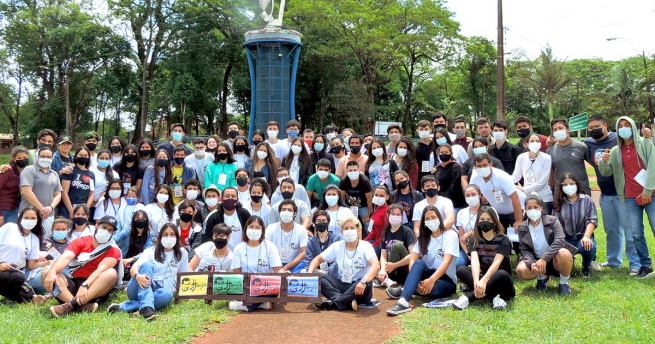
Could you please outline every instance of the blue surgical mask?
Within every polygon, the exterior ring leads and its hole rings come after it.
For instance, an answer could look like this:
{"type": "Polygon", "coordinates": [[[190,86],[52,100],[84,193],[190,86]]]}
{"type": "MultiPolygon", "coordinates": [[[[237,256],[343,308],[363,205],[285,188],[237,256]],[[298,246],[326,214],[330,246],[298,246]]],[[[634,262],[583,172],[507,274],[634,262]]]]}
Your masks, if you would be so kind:
{"type": "Polygon", "coordinates": [[[106,168],[110,165],[110,161],[108,160],[98,160],[97,163],[98,167],[102,168],[106,168]]]}
{"type": "Polygon", "coordinates": [[[173,132],[172,137],[173,141],[179,142],[180,141],[181,141],[183,136],[182,133],[178,132],[173,132]]]}
{"type": "Polygon", "coordinates": [[[487,153],[487,148],[485,147],[477,147],[473,149],[473,151],[474,155],[483,154],[483,153],[487,153]]]}
{"type": "Polygon", "coordinates": [[[633,128],[626,127],[622,127],[624,128],[619,128],[618,131],[619,136],[624,139],[628,139],[632,137],[633,136],[632,129],[633,128]]]}
{"type": "Polygon", "coordinates": [[[441,138],[436,139],[436,143],[440,146],[445,144],[447,143],[447,139],[443,137],[441,138]]]}
{"type": "Polygon", "coordinates": [[[324,149],[325,145],[322,143],[315,143],[314,146],[315,151],[322,151],[324,149]]]}
{"type": "Polygon", "coordinates": [[[129,206],[133,206],[137,204],[137,198],[131,198],[131,197],[126,199],[127,203],[129,206]]]}
{"type": "Polygon", "coordinates": [[[53,238],[57,241],[64,241],[66,238],[68,234],[66,231],[53,231],[52,236],[53,234],[53,238]]]}
{"type": "Polygon", "coordinates": [[[292,139],[294,139],[298,137],[299,133],[300,132],[295,130],[291,130],[289,131],[288,132],[288,137],[292,139]]]}

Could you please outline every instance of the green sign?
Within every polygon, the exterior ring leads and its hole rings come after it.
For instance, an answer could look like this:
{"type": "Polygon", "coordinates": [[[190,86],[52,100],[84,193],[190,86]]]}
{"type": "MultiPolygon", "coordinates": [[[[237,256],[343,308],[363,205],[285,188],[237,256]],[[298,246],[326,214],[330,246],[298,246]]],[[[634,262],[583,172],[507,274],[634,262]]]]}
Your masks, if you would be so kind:
{"type": "Polygon", "coordinates": [[[243,275],[213,275],[213,281],[214,295],[238,295],[243,294],[243,282],[244,278],[243,275]]]}
{"type": "Polygon", "coordinates": [[[583,130],[587,129],[588,125],[587,127],[588,114],[586,112],[574,116],[569,119],[569,125],[570,131],[574,131],[583,130]]]}

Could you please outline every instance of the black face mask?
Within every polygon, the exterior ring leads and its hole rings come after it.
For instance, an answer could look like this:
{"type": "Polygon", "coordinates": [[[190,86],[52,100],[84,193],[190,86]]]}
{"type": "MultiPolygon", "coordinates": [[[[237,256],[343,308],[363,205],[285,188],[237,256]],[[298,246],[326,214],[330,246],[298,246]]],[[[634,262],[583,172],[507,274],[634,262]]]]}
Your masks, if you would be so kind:
{"type": "Polygon", "coordinates": [[[226,153],[217,153],[216,155],[219,161],[220,160],[226,160],[228,158],[228,154],[226,153]]]}
{"type": "Polygon", "coordinates": [[[361,146],[352,146],[350,147],[351,153],[356,154],[358,154],[361,150],[361,146]]]}
{"type": "Polygon", "coordinates": [[[236,151],[239,152],[244,152],[246,150],[246,146],[244,145],[236,145],[234,146],[236,151]]]}
{"type": "Polygon", "coordinates": [[[227,244],[228,243],[228,239],[226,238],[216,238],[218,239],[214,239],[213,242],[215,246],[216,249],[220,249],[224,248],[227,244]]]}
{"type": "Polygon", "coordinates": [[[335,154],[339,154],[342,151],[343,147],[341,146],[334,146],[333,148],[332,146],[331,152],[335,154]]]}
{"type": "Polygon", "coordinates": [[[75,163],[81,165],[85,165],[89,162],[89,158],[85,157],[76,157],[75,159],[75,163]]]}
{"type": "Polygon", "coordinates": [[[235,210],[238,202],[238,200],[234,199],[224,199],[222,203],[224,209],[230,211],[235,210]]]}
{"type": "Polygon", "coordinates": [[[122,147],[120,146],[110,146],[109,149],[113,154],[119,153],[122,149],[122,147]]]}
{"type": "Polygon", "coordinates": [[[89,143],[84,145],[91,151],[95,151],[96,147],[97,149],[97,144],[93,143],[89,143]]]}
{"type": "Polygon", "coordinates": [[[217,148],[206,148],[206,152],[212,153],[216,151],[217,148]]]}
{"type": "Polygon", "coordinates": [[[157,161],[157,165],[160,167],[164,167],[168,164],[168,160],[166,159],[158,159],[157,161]]]}
{"type": "Polygon", "coordinates": [[[251,195],[251,200],[255,203],[260,203],[262,201],[263,197],[264,196],[257,196],[251,195]]]}
{"type": "Polygon", "coordinates": [[[478,224],[478,228],[479,228],[485,233],[486,233],[494,229],[494,225],[492,222],[488,221],[480,221],[478,224]]]}
{"type": "Polygon", "coordinates": [[[137,219],[132,222],[134,228],[144,229],[147,227],[148,223],[148,221],[144,219],[137,219]]]}
{"type": "Polygon", "coordinates": [[[321,233],[325,232],[328,228],[329,224],[327,223],[319,223],[314,225],[317,231],[321,233]]]}
{"type": "Polygon", "coordinates": [[[438,194],[438,190],[436,189],[428,189],[424,192],[427,197],[432,198],[437,196],[438,194]]]}
{"type": "Polygon", "coordinates": [[[262,142],[261,140],[253,140],[252,143],[253,141],[253,146],[256,146],[262,142]]]}
{"type": "Polygon", "coordinates": [[[446,125],[444,124],[438,124],[434,125],[434,128],[435,130],[441,128],[446,129],[446,125]]]}
{"type": "Polygon", "coordinates": [[[597,128],[589,131],[589,135],[594,139],[597,140],[601,139],[604,135],[603,130],[603,128],[597,128]]]}
{"type": "Polygon", "coordinates": [[[398,187],[401,189],[404,189],[410,185],[410,184],[409,180],[404,180],[406,181],[401,181],[403,182],[398,183],[398,187]]]}
{"type": "Polygon", "coordinates": [[[87,223],[87,218],[83,217],[76,217],[72,220],[76,226],[81,226],[87,223]]]}
{"type": "Polygon", "coordinates": [[[188,213],[180,213],[179,216],[181,221],[185,222],[186,223],[191,222],[193,215],[188,213]]]}
{"type": "Polygon", "coordinates": [[[129,155],[125,155],[124,158],[128,163],[134,163],[136,160],[136,155],[134,154],[127,154],[129,155]]]}
{"type": "Polygon", "coordinates": [[[151,153],[151,151],[149,150],[140,150],[139,153],[141,157],[149,157],[151,153]]]}
{"type": "Polygon", "coordinates": [[[517,134],[522,138],[525,138],[529,136],[531,132],[529,128],[525,128],[523,129],[517,130],[517,134]]]}
{"type": "Polygon", "coordinates": [[[242,187],[247,185],[248,184],[248,180],[247,177],[238,177],[236,181],[237,181],[238,186],[242,187]]]}
{"type": "Polygon", "coordinates": [[[293,193],[288,191],[284,191],[286,192],[281,192],[281,194],[283,198],[283,199],[288,200],[292,198],[293,197],[293,193]]]}
{"type": "Polygon", "coordinates": [[[20,168],[24,168],[29,164],[29,160],[27,159],[23,159],[21,160],[17,160],[14,162],[16,166],[20,168]]]}
{"type": "Polygon", "coordinates": [[[235,130],[232,130],[231,132],[230,130],[228,134],[231,139],[232,139],[236,138],[239,134],[239,131],[235,130]]]}
{"type": "Polygon", "coordinates": [[[364,149],[365,147],[366,151],[370,151],[370,148],[371,144],[369,143],[365,144],[364,145],[364,149]]]}
{"type": "Polygon", "coordinates": [[[451,160],[451,154],[444,153],[446,154],[440,154],[439,157],[440,161],[445,162],[447,162],[451,160]]]}
{"type": "Polygon", "coordinates": [[[53,146],[53,145],[42,143],[40,143],[38,148],[41,149],[47,148],[51,148],[52,150],[53,146]]]}
{"type": "Polygon", "coordinates": [[[174,160],[175,164],[180,165],[182,165],[183,164],[185,159],[183,158],[174,158],[174,160]]]}

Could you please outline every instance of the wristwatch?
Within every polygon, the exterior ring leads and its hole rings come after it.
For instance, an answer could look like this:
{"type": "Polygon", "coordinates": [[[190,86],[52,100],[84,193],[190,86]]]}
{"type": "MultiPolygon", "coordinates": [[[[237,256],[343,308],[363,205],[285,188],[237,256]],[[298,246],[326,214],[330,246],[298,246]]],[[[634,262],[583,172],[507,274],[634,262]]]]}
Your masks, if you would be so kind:
{"type": "Polygon", "coordinates": [[[365,284],[367,284],[368,283],[365,277],[363,277],[360,281],[360,283],[365,284]]]}
{"type": "Polygon", "coordinates": [[[87,282],[85,282],[81,284],[81,287],[87,288],[88,290],[89,286],[87,282]]]}

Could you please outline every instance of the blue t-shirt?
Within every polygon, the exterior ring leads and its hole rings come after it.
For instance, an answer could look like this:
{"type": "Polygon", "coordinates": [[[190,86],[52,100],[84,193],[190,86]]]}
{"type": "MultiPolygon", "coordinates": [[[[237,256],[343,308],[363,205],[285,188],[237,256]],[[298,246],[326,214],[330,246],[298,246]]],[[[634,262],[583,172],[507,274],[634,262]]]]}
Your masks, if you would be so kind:
{"type": "Polygon", "coordinates": [[[589,160],[587,162],[593,166],[595,170],[597,178],[597,182],[603,196],[616,196],[617,194],[614,181],[613,176],[605,177],[600,174],[597,162],[600,160],[605,149],[609,148],[610,149],[617,145],[617,137],[615,132],[609,132],[607,137],[603,140],[597,141],[590,137],[586,138],[583,142],[587,145],[589,153],[589,160]]]}
{"type": "Polygon", "coordinates": [[[94,188],[95,177],[94,173],[88,170],[82,170],[75,165],[71,174],[65,174],[61,176],[61,179],[70,181],[70,185],[68,195],[73,206],[77,204],[86,204],[89,194],[94,188]]]}

